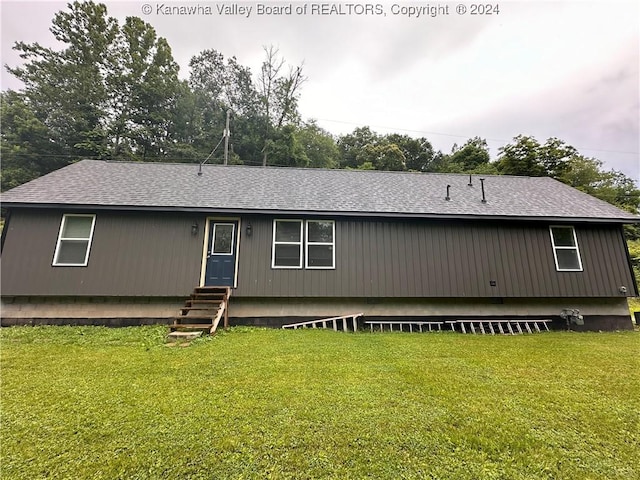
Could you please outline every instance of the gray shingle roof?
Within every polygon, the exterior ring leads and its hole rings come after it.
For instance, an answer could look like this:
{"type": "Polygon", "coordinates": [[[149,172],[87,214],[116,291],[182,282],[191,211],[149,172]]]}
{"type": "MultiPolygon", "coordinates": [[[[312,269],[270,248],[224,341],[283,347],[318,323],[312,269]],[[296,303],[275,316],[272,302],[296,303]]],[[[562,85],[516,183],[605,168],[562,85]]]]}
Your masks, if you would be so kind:
{"type": "Polygon", "coordinates": [[[640,218],[549,178],[539,177],[485,176],[486,203],[482,203],[479,177],[474,176],[472,188],[468,186],[469,176],[462,174],[428,174],[395,172],[205,165],[202,176],[198,176],[198,165],[83,160],[4,193],[0,199],[5,206],[71,206],[75,207],[210,211],[229,212],[252,211],[256,212],[327,213],[350,215],[476,217],[550,219],[567,219],[593,221],[636,222],[640,218]],[[451,185],[449,201],[445,200],[447,185],[451,185]]]}

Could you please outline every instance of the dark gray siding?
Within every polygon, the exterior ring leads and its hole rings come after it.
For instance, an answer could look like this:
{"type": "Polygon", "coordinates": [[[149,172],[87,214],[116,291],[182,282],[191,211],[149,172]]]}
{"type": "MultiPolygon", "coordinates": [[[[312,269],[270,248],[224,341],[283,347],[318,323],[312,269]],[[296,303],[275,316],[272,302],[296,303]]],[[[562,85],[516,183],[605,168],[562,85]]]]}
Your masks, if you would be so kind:
{"type": "Polygon", "coordinates": [[[13,210],[2,254],[2,295],[102,295],[125,296],[177,296],[188,295],[199,282],[204,232],[203,220],[199,219],[200,227],[197,237],[190,233],[195,216],[172,214],[129,214],[98,212],[88,267],[52,267],[52,261],[63,212],[22,210],[13,210]]]}
{"type": "MultiPolygon", "coordinates": [[[[621,297],[618,288],[623,285],[633,294],[633,282],[620,227],[613,225],[575,225],[584,272],[556,272],[548,226],[542,223],[397,220],[336,219],[336,270],[271,269],[272,218],[264,216],[243,217],[239,256],[238,287],[233,295],[248,297],[358,297],[370,298],[449,297],[621,297]],[[252,224],[252,236],[245,235],[247,221],[252,224]]],[[[19,209],[13,211],[2,254],[2,295],[187,296],[200,281],[205,218],[187,214],[98,212],[88,267],[51,267],[62,212],[19,209]],[[200,225],[199,233],[193,237],[190,229],[195,219],[200,225]]]]}
{"type": "Polygon", "coordinates": [[[625,251],[620,226],[594,225],[575,225],[584,272],[556,272],[548,225],[512,222],[493,223],[481,222],[340,220],[336,221],[336,270],[271,270],[272,219],[255,217],[250,219],[253,229],[252,237],[244,237],[241,244],[237,296],[296,297],[594,297],[619,297],[618,288],[623,285],[632,293],[633,282],[625,251]]]}

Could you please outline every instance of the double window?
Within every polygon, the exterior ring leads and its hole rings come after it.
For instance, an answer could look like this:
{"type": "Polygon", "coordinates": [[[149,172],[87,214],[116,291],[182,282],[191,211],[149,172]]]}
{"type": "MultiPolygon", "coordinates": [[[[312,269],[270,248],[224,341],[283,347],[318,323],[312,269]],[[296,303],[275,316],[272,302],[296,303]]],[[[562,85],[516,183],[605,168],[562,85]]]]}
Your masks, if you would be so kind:
{"type": "Polygon", "coordinates": [[[302,268],[313,269],[335,269],[335,222],[331,220],[274,220],[273,231],[272,268],[302,268]]]}
{"type": "Polygon", "coordinates": [[[62,219],[53,260],[53,266],[86,266],[88,263],[89,254],[95,223],[95,215],[64,214],[62,219]]]}
{"type": "Polygon", "coordinates": [[[551,226],[550,231],[555,263],[557,271],[582,271],[583,269],[576,235],[574,227],[570,226],[551,226]]]}

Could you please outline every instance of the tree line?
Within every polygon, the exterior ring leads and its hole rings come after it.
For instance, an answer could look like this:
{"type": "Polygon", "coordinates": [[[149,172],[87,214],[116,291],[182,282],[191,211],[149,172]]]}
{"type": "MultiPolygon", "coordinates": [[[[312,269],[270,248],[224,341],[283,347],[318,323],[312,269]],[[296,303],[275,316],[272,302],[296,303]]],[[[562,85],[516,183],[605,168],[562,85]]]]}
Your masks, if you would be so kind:
{"type": "Polygon", "coordinates": [[[265,47],[263,64],[256,75],[234,57],[228,58],[211,48],[190,58],[188,79],[182,80],[167,40],[158,36],[153,26],[136,17],[127,17],[122,25],[110,16],[104,4],[76,1],[54,16],[50,30],[61,49],[54,49],[18,41],[14,46],[24,63],[6,69],[25,85],[20,91],[1,91],[1,179],[3,191],[83,158],[160,162],[222,162],[221,140],[229,111],[231,126],[229,162],[233,164],[406,171],[549,176],[634,213],[640,205],[640,193],[633,180],[618,171],[604,171],[602,161],[581,155],[577,149],[554,137],[542,143],[530,136],[520,135],[499,150],[497,158],[492,161],[486,141],[476,136],[446,153],[435,150],[429,140],[396,133],[381,135],[366,126],[336,137],[318,126],[315,121],[301,118],[297,105],[306,79],[302,65],[290,66],[275,47],[265,47]]]}

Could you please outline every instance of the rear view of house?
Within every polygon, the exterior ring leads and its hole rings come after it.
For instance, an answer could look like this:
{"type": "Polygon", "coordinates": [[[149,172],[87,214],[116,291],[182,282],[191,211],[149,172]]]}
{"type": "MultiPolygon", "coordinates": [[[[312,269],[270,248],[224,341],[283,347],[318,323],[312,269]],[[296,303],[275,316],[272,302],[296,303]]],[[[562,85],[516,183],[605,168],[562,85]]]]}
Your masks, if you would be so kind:
{"type": "Polygon", "coordinates": [[[111,162],[84,160],[2,194],[2,205],[9,213],[2,240],[2,325],[25,323],[87,323],[121,325],[171,321],[196,286],[229,286],[232,294],[228,312],[231,324],[280,325],[289,322],[361,312],[369,319],[552,318],[561,326],[560,314],[563,309],[580,309],[587,330],[631,328],[626,297],[638,295],[623,235],[623,224],[637,222],[639,218],[549,178],[459,175],[207,165],[177,164],[111,162]]]}

